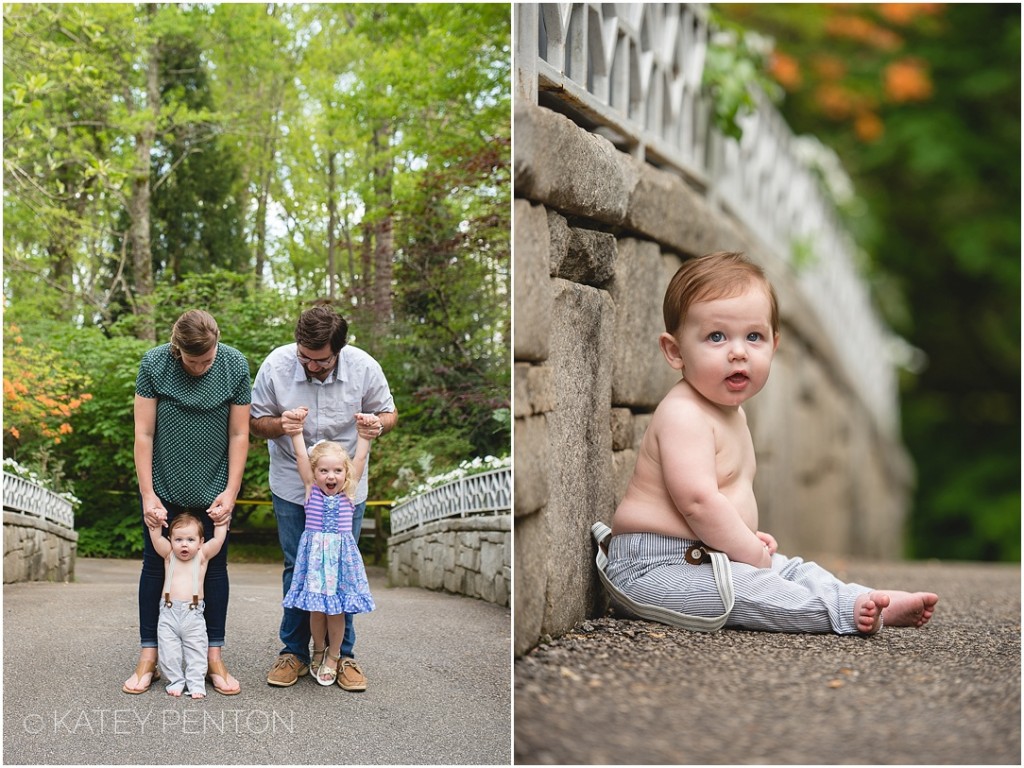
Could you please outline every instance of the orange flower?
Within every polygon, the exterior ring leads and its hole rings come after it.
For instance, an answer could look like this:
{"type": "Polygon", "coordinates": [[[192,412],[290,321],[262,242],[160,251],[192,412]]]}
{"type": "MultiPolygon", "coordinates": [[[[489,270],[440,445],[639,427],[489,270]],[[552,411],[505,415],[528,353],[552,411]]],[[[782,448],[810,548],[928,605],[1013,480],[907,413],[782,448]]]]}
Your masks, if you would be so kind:
{"type": "Polygon", "coordinates": [[[844,61],[839,57],[825,54],[815,57],[813,65],[818,75],[827,80],[838,80],[844,77],[847,71],[847,67],[844,61]]]}
{"type": "Polygon", "coordinates": [[[14,438],[16,439],[20,439],[20,431],[15,427],[11,427],[10,426],[9,431],[14,438]]]}
{"type": "Polygon", "coordinates": [[[62,434],[70,434],[73,430],[72,426],[68,423],[62,423],[59,428],[59,432],[62,434]]]}
{"type": "Polygon", "coordinates": [[[833,37],[843,38],[863,43],[880,50],[894,50],[902,45],[903,39],[894,32],[859,16],[849,15],[834,15],[826,23],[826,32],[833,37]]]}
{"type": "Polygon", "coordinates": [[[918,17],[936,15],[943,10],[941,4],[931,3],[882,3],[877,6],[877,10],[884,19],[891,23],[904,26],[911,23],[918,17]]]}
{"type": "Polygon", "coordinates": [[[802,78],[799,64],[795,58],[779,51],[775,51],[772,55],[770,66],[770,71],[773,77],[785,88],[791,91],[795,90],[800,86],[802,78]]]}
{"type": "Polygon", "coordinates": [[[884,134],[884,124],[877,114],[870,112],[862,112],[857,115],[854,125],[855,132],[860,140],[866,143],[874,142],[884,134]]]}
{"type": "Polygon", "coordinates": [[[816,100],[819,107],[826,116],[835,120],[841,120],[846,118],[852,113],[854,105],[854,98],[852,93],[838,84],[826,83],[818,87],[816,91],[816,100]]]}
{"type": "Polygon", "coordinates": [[[919,59],[905,58],[891,63],[886,68],[884,74],[884,85],[887,98],[894,102],[922,101],[930,98],[933,92],[933,85],[923,63],[919,59]]]}

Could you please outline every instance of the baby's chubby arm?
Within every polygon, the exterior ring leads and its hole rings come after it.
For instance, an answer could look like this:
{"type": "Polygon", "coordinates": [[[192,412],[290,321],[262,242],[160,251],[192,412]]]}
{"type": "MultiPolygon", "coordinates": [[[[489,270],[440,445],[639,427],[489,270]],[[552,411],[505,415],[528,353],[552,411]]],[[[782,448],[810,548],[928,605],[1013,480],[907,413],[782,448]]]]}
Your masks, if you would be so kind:
{"type": "Polygon", "coordinates": [[[762,568],[770,567],[771,559],[766,543],[749,527],[732,501],[719,489],[715,434],[710,421],[694,409],[683,408],[681,413],[667,414],[656,435],[666,488],[676,508],[683,516],[690,529],[706,544],[713,549],[724,552],[731,560],[762,568]]]}
{"type": "Polygon", "coordinates": [[[222,548],[225,542],[229,526],[229,522],[224,522],[215,524],[213,538],[204,542],[202,549],[204,557],[208,561],[217,555],[222,548]]]}
{"type": "Polygon", "coordinates": [[[153,547],[156,552],[161,558],[165,558],[171,553],[172,549],[170,541],[162,535],[163,524],[147,525],[153,547]]]}

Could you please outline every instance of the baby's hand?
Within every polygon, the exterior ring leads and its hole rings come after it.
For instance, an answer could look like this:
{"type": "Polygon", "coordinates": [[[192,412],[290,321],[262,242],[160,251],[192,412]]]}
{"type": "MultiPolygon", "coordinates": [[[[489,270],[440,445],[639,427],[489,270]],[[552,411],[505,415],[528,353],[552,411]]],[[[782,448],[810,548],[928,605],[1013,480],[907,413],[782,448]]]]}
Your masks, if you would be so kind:
{"type": "Polygon", "coordinates": [[[774,555],[778,549],[778,544],[774,537],[770,534],[758,531],[756,535],[763,543],[768,551],[769,555],[774,555]]]}

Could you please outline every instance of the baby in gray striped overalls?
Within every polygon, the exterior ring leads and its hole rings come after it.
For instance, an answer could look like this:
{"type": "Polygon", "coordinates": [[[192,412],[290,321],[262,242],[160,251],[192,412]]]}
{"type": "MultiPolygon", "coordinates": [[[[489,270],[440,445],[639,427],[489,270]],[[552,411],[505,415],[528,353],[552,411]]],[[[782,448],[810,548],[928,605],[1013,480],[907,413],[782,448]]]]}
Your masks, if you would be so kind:
{"type": "Polygon", "coordinates": [[[755,455],[742,404],[763,388],[780,338],[777,296],[762,270],[738,253],[716,253],[687,261],[672,278],[664,300],[665,327],[658,343],[669,365],[683,376],[658,405],[640,445],[634,475],[613,517],[605,576],[629,601],[688,616],[709,617],[724,613],[720,574],[708,561],[707,549],[727,554],[733,605],[724,626],[755,630],[873,635],[885,625],[921,627],[932,617],[938,598],[933,593],[880,590],[841,581],[817,564],[779,555],[775,538],[758,529],[758,512],[753,490],[755,455]]]}
{"type": "Polygon", "coordinates": [[[160,669],[167,681],[166,690],[170,696],[180,697],[186,689],[192,699],[206,697],[205,680],[208,669],[208,642],[203,585],[209,561],[219,553],[226,539],[228,523],[215,524],[213,539],[205,542],[202,521],[191,512],[181,512],[173,517],[168,525],[168,538],[162,536],[162,525],[148,527],[155,552],[165,558],[165,580],[158,622],[158,659],[160,669]]]}

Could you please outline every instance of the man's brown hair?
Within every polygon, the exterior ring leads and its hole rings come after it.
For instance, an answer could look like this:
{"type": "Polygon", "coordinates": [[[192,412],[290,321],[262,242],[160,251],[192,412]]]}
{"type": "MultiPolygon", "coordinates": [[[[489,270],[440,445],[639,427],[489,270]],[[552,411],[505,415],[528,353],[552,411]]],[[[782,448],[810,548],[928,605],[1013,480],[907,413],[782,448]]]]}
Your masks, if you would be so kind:
{"type": "Polygon", "coordinates": [[[346,345],[348,325],[347,321],[327,302],[321,302],[301,314],[295,330],[296,343],[310,350],[318,350],[329,344],[333,354],[337,354],[346,345]]]}

